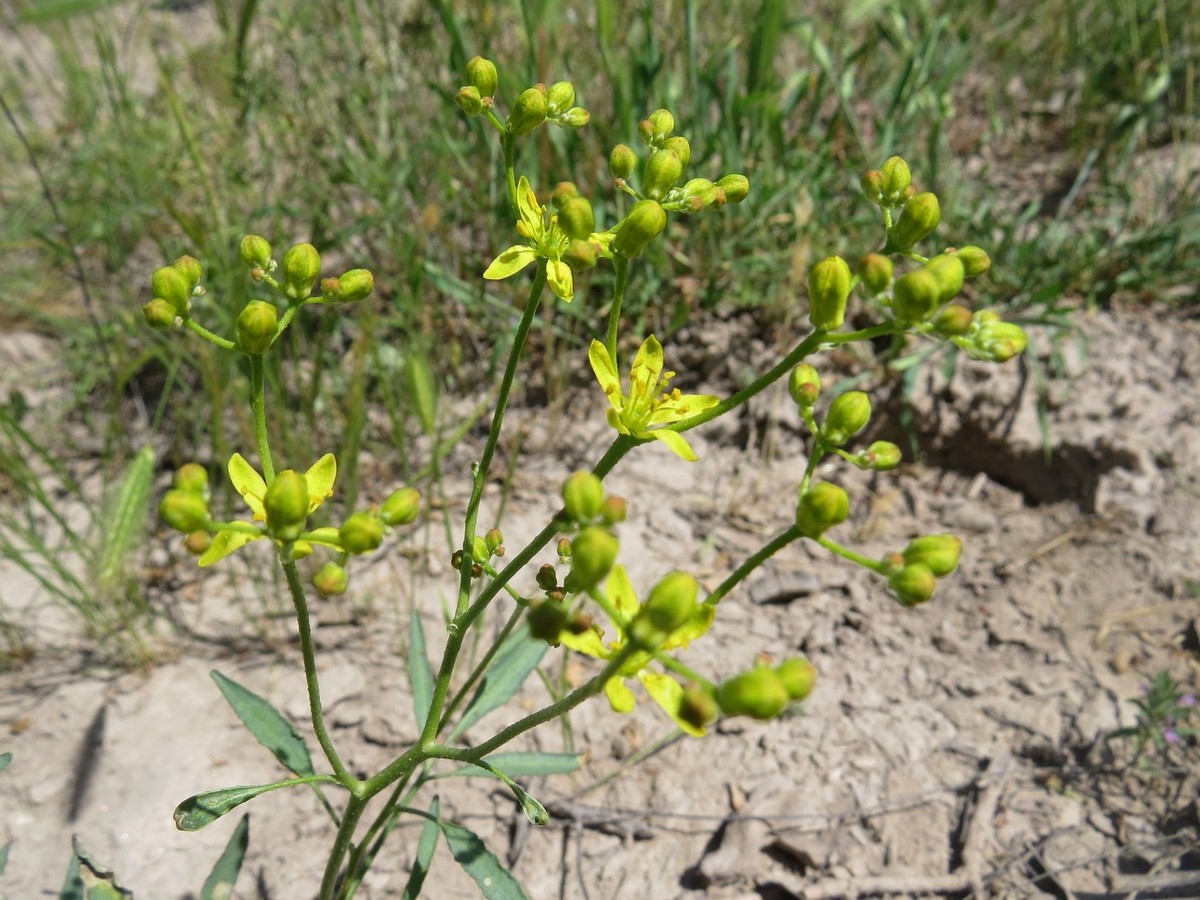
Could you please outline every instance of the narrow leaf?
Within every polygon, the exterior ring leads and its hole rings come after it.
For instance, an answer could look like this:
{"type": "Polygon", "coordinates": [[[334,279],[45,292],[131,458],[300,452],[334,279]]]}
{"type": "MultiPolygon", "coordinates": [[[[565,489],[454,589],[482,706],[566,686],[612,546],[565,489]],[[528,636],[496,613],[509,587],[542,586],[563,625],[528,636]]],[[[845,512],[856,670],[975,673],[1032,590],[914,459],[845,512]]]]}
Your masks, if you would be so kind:
{"type": "Polygon", "coordinates": [[[198,831],[246,801],[265,793],[281,788],[310,783],[317,779],[287,780],[264,785],[244,786],[236,786],[202,793],[190,797],[178,805],[173,814],[176,827],[182,831],[198,831]]]}
{"type": "Polygon", "coordinates": [[[440,820],[439,825],[454,858],[477,884],[486,900],[527,900],[526,896],[513,876],[486,847],[478,836],[461,825],[440,820]]]}
{"type": "Polygon", "coordinates": [[[4,771],[10,763],[12,759],[12,752],[0,753],[0,772],[4,771]]]}
{"type": "Polygon", "coordinates": [[[436,848],[439,831],[438,819],[440,815],[440,799],[435,795],[428,810],[432,818],[426,820],[422,828],[411,873],[402,895],[402,900],[415,900],[419,897],[436,848]]]}
{"type": "Polygon", "coordinates": [[[529,675],[539,663],[549,646],[545,641],[532,639],[525,626],[511,634],[497,655],[462,717],[450,735],[451,741],[489,712],[501,706],[514,696],[529,675]]]}
{"type": "Polygon", "coordinates": [[[7,864],[11,843],[7,843],[0,848],[0,874],[3,874],[7,864]]]}
{"type": "Polygon", "coordinates": [[[231,897],[247,850],[249,837],[249,813],[243,817],[235,828],[223,852],[200,890],[200,900],[227,900],[231,897]]]}
{"type": "Polygon", "coordinates": [[[513,792],[521,805],[524,813],[532,824],[539,827],[545,827],[549,822],[549,815],[542,804],[533,797],[504,772],[485,760],[481,760],[473,764],[481,769],[487,771],[500,780],[513,792]]]}
{"type": "Polygon", "coordinates": [[[74,856],[72,866],[69,870],[67,882],[61,896],[66,897],[85,897],[89,900],[131,900],[133,893],[117,884],[113,872],[95,861],[82,846],[76,836],[73,840],[74,856]]]}
{"type": "MultiPolygon", "coordinates": [[[[531,777],[574,772],[580,768],[580,755],[573,753],[525,752],[516,751],[490,755],[483,760],[512,777],[531,777]]],[[[468,765],[447,774],[447,776],[480,777],[485,773],[482,769],[473,765],[468,765]]]]}
{"type": "Polygon", "coordinates": [[[310,753],[305,743],[292,726],[269,702],[213,669],[211,675],[239,718],[259,741],[274,754],[281,764],[297,775],[305,776],[314,774],[310,753]]]}
{"type": "Polygon", "coordinates": [[[410,622],[409,658],[408,663],[410,683],[413,698],[415,717],[418,729],[424,730],[434,690],[434,676],[428,661],[424,631],[419,615],[414,609],[410,622]]]}

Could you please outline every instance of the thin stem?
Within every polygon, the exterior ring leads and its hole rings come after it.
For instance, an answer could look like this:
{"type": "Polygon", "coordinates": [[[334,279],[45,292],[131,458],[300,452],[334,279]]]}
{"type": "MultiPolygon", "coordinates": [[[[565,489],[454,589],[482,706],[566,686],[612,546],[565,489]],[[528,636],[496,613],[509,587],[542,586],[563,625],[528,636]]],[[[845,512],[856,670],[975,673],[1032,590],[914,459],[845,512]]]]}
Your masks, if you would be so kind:
{"type": "Polygon", "coordinates": [[[275,477],[273,460],[270,449],[266,423],[264,361],[261,354],[249,354],[251,365],[251,403],[254,419],[256,440],[265,481],[269,486],[275,477]]]}
{"type": "Polygon", "coordinates": [[[869,558],[839,544],[824,536],[821,536],[815,539],[818,544],[833,553],[849,561],[882,575],[887,575],[889,566],[882,561],[869,558]]]}
{"type": "Polygon", "coordinates": [[[490,664],[506,639],[516,626],[525,610],[523,606],[516,606],[502,629],[464,683],[458,689],[446,707],[442,717],[443,721],[439,725],[439,731],[447,724],[460,704],[490,664]]]}
{"type": "Polygon", "coordinates": [[[517,182],[515,174],[515,139],[505,129],[501,136],[501,143],[504,159],[507,186],[513,215],[519,218],[519,210],[517,202],[517,182]]]}
{"type": "Polygon", "coordinates": [[[614,255],[614,265],[616,276],[616,280],[612,302],[610,308],[606,341],[606,347],[614,366],[619,369],[617,355],[617,341],[620,315],[628,279],[630,261],[623,253],[614,255]]]}
{"type": "Polygon", "coordinates": [[[192,319],[189,318],[184,321],[184,326],[195,333],[214,344],[226,350],[233,351],[238,349],[236,343],[220,336],[210,331],[192,319]]]}
{"type": "Polygon", "coordinates": [[[735,587],[764,562],[785,546],[803,537],[798,527],[793,524],[770,541],[749,557],[714,590],[709,594],[704,603],[708,605],[716,605],[735,587]]]}
{"type": "Polygon", "coordinates": [[[324,873],[319,892],[320,900],[333,900],[342,860],[351,846],[354,831],[368,800],[351,794],[339,826],[324,873]]]}

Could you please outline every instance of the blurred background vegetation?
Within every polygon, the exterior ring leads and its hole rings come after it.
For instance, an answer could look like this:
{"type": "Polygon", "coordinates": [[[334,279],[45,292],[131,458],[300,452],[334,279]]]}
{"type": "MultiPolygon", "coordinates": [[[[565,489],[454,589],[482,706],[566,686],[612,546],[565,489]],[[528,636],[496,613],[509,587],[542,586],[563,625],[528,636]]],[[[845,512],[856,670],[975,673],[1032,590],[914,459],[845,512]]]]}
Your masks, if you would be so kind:
{"type": "MultiPolygon", "coordinates": [[[[748,316],[767,334],[802,328],[804,276],[810,263],[833,252],[856,258],[879,241],[878,221],[857,191],[858,175],[896,153],[907,158],[920,185],[943,199],[942,242],[982,244],[994,254],[986,294],[1020,322],[1065,324],[1072,309],[1161,301],[1177,315],[1193,315],[1200,262],[1200,170],[1195,143],[1200,24],[1198,0],[1006,0],[966,4],[937,0],[737,0],[719,5],[691,0],[500,0],[119,2],[115,0],[16,0],[0,12],[0,203],[0,331],[33,330],[55,338],[69,373],[67,415],[95,438],[81,446],[37,432],[21,389],[0,397],[0,435],[11,459],[99,457],[111,494],[127,482],[140,445],[156,432],[160,469],[199,457],[217,471],[232,451],[252,445],[238,360],[202,342],[150,331],[141,317],[152,270],[186,252],[206,266],[205,322],[225,334],[253,290],[236,248],[246,231],[266,235],[280,257],[290,242],[313,241],[331,272],[362,265],[376,273],[377,295],[350,315],[316,313],[289,331],[284,366],[273,365],[271,390],[287,401],[274,438],[288,464],[304,465],[329,448],[344,462],[343,501],[352,506],[358,495],[357,450],[386,452],[406,478],[429,462],[410,450],[415,436],[466,427],[470,412],[413,403],[414,385],[473,396],[500,362],[515,323],[513,283],[483,283],[478,274],[512,236],[494,137],[452,103],[468,57],[480,53],[499,63],[502,105],[532,83],[571,79],[593,122],[579,133],[542,128],[517,160],[543,193],[568,178],[594,199],[600,228],[619,217],[605,163],[614,142],[634,143],[637,122],[657,106],[670,107],[693,148],[690,174],[743,172],[753,183],[750,200],[716,214],[679,220],[636,273],[626,308],[637,329],[663,334],[716,317],[748,316]]],[[[527,388],[553,400],[582,372],[582,348],[592,335],[612,272],[601,267],[581,277],[573,305],[546,304],[538,330],[538,375],[527,388]]],[[[38,472],[6,465],[15,491],[36,521],[38,472]]]]}

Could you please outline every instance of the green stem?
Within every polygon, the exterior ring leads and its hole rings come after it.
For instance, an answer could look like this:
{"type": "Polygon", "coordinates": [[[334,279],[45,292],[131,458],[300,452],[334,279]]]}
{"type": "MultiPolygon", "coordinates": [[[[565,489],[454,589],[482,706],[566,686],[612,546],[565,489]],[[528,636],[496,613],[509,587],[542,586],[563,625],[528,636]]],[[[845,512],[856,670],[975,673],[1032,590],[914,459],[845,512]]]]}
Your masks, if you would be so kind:
{"type": "Polygon", "coordinates": [[[505,129],[501,136],[501,143],[504,159],[507,186],[513,215],[519,219],[520,215],[517,200],[517,182],[515,174],[515,139],[505,129]]]}
{"type": "Polygon", "coordinates": [[[818,544],[833,553],[849,561],[882,575],[887,575],[889,566],[882,561],[869,558],[839,544],[824,536],[821,536],[815,539],[818,544]]]}
{"type": "Polygon", "coordinates": [[[320,888],[319,896],[320,900],[333,900],[342,860],[351,846],[354,832],[368,799],[351,795],[339,826],[324,873],[320,888]]]}
{"type": "Polygon", "coordinates": [[[709,594],[704,603],[708,605],[716,605],[735,587],[764,562],[785,546],[803,537],[798,527],[794,524],[779,534],[749,557],[714,590],[709,594]]]}
{"type": "Polygon", "coordinates": [[[461,685],[447,705],[442,716],[443,721],[439,725],[439,731],[447,724],[458,707],[485,671],[517,624],[525,610],[524,606],[516,606],[498,635],[470,674],[466,681],[461,685]]]}
{"type": "Polygon", "coordinates": [[[262,354],[249,354],[251,366],[251,405],[254,419],[255,435],[265,482],[269,486],[275,477],[274,466],[269,444],[267,429],[265,407],[265,383],[264,360],[262,354]]]}
{"type": "Polygon", "coordinates": [[[617,366],[617,343],[620,315],[628,279],[629,265],[629,259],[623,254],[615,254],[614,259],[614,265],[616,276],[616,280],[612,302],[610,308],[606,341],[606,347],[614,366],[617,366]]]}
{"type": "Polygon", "coordinates": [[[236,343],[220,336],[210,331],[192,319],[189,318],[184,320],[184,326],[198,335],[223,349],[233,351],[238,349],[236,343]]]}

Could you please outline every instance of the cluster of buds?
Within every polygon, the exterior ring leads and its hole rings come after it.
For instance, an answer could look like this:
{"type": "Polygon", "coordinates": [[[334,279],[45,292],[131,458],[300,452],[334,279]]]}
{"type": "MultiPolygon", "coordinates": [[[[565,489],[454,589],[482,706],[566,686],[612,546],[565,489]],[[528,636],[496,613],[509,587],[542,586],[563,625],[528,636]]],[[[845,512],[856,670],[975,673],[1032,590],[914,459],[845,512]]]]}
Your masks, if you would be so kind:
{"type": "Polygon", "coordinates": [[[141,309],[149,325],[158,330],[170,329],[180,321],[186,321],[190,316],[192,298],[204,293],[200,283],[203,272],[201,265],[194,257],[184,255],[168,266],[161,267],[154,272],[151,279],[153,298],[141,309]]]}
{"type": "Polygon", "coordinates": [[[695,713],[708,716],[707,722],[715,719],[717,709],[725,716],[746,716],[759,720],[768,720],[781,716],[792,704],[802,701],[810,694],[816,679],[816,669],[806,657],[792,657],[775,666],[768,658],[760,658],[751,669],[727,679],[716,686],[709,703],[703,704],[703,690],[693,691],[690,699],[695,713]]]}
{"type": "Polygon", "coordinates": [[[186,463],[176,471],[173,488],[167,492],[159,506],[159,515],[168,526],[187,535],[184,546],[196,556],[206,551],[211,542],[210,526],[208,474],[206,469],[197,463],[186,463]]]}
{"type": "MultiPolygon", "coordinates": [[[[524,136],[547,122],[568,128],[582,128],[590,119],[590,114],[585,108],[575,105],[576,96],[574,86],[569,81],[561,81],[548,86],[540,83],[523,91],[516,99],[503,126],[507,135],[513,138],[524,136]]],[[[492,115],[498,83],[498,73],[494,62],[477,55],[467,63],[467,85],[461,86],[454,99],[462,111],[473,117],[486,113],[492,115]]]]}
{"type": "Polygon", "coordinates": [[[955,535],[947,533],[921,536],[911,541],[902,551],[890,553],[884,557],[883,562],[888,588],[902,606],[912,607],[928,601],[934,594],[937,580],[950,574],[956,569],[961,556],[962,540],[955,535]]]}

